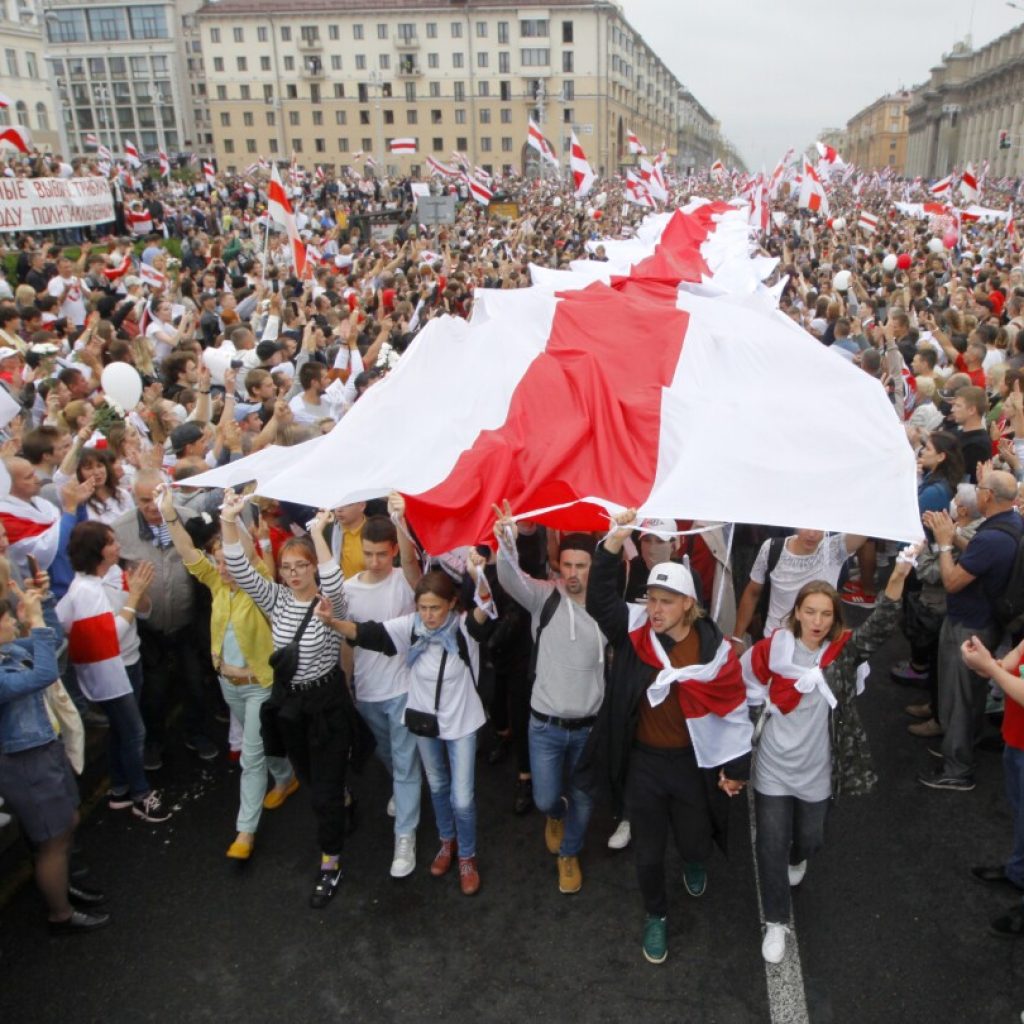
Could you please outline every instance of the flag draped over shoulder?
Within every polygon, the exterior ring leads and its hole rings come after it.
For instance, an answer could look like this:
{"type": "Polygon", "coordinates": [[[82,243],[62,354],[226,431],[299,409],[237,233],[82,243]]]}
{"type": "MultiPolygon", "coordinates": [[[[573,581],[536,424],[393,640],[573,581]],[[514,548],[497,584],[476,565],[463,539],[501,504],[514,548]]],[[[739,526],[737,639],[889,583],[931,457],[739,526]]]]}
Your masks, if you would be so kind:
{"type": "MultiPolygon", "coordinates": [[[[778,310],[777,291],[762,284],[777,262],[752,255],[747,210],[698,200],[683,210],[648,216],[632,240],[601,240],[608,262],[579,260],[563,271],[532,268],[534,287],[511,290],[477,290],[471,320],[445,316],[431,320],[392,372],[364,396],[317,447],[296,447],[277,471],[259,475],[258,494],[320,507],[333,507],[398,490],[406,496],[409,519],[428,551],[438,553],[488,537],[493,504],[508,498],[514,511],[560,529],[607,530],[609,511],[635,505],[643,516],[799,526],[909,540],[920,538],[914,458],[899,422],[878,382],[832,354],[778,310]],[[856,424],[834,413],[853,401],[859,410],[856,424]],[[809,448],[793,417],[813,432],[817,443],[809,448]],[[750,440],[750,423],[757,423],[756,444],[750,440]]],[[[222,486],[215,469],[204,475],[201,485],[222,486]]],[[[245,459],[231,465],[235,477],[246,472],[245,459]]]]}
{"type": "Polygon", "coordinates": [[[10,557],[19,566],[27,565],[27,556],[35,557],[42,569],[49,569],[56,555],[59,541],[60,513],[55,504],[40,498],[35,498],[30,502],[9,495],[0,499],[0,522],[4,527],[10,546],[10,557]]]}

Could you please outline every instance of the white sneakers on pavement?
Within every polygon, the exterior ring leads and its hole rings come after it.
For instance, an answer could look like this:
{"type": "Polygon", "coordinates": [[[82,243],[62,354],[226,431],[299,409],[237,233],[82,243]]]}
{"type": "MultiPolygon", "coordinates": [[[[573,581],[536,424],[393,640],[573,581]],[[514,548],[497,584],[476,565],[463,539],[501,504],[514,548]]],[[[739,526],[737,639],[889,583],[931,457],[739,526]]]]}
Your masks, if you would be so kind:
{"type": "Polygon", "coordinates": [[[768,922],[766,926],[766,930],[762,946],[762,956],[766,962],[776,964],[784,960],[786,935],[789,930],[787,925],[768,922]]]}
{"type": "Polygon", "coordinates": [[[396,878],[408,877],[415,869],[416,861],[415,835],[401,835],[396,837],[393,861],[390,870],[391,877],[396,878]]]}
{"type": "Polygon", "coordinates": [[[607,844],[610,849],[619,850],[626,848],[629,844],[631,840],[631,833],[630,822],[626,819],[622,819],[613,833],[608,840],[607,844]]]}
{"type": "Polygon", "coordinates": [[[796,864],[788,866],[788,875],[789,885],[792,887],[798,886],[804,879],[807,869],[807,859],[796,864]]]}

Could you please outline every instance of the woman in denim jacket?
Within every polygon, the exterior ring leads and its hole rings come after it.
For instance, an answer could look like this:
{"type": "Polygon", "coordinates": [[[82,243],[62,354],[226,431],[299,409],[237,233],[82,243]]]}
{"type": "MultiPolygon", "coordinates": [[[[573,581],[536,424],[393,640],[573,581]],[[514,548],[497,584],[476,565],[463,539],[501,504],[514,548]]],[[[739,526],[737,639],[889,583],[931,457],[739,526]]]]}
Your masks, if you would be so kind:
{"type": "Polygon", "coordinates": [[[78,823],[78,791],[64,749],[54,731],[44,704],[43,693],[58,677],[56,632],[44,622],[40,590],[31,588],[21,594],[16,616],[8,604],[0,604],[0,793],[17,818],[34,854],[36,881],[48,905],[51,934],[70,934],[99,928],[110,922],[108,913],[83,912],[72,905],[93,906],[105,900],[101,893],[69,885],[68,864],[74,829],[78,823]],[[19,622],[29,629],[28,637],[18,638],[19,622]]]}

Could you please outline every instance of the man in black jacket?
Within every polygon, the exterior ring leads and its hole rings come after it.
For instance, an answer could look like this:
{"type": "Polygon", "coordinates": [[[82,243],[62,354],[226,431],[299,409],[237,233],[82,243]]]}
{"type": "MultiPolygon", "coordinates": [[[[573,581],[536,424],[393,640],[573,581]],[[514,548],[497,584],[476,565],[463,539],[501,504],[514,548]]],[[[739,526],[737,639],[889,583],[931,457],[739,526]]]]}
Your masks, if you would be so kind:
{"type": "Polygon", "coordinates": [[[615,530],[596,550],[590,575],[586,608],[613,648],[612,668],[599,723],[580,762],[591,767],[599,744],[607,757],[613,792],[624,792],[625,807],[632,829],[638,880],[647,913],[642,950],[647,961],[661,964],[667,957],[665,850],[670,827],[682,857],[686,890],[695,897],[706,889],[706,865],[715,839],[724,847],[729,800],[743,789],[749,774],[751,728],[740,667],[736,655],[715,624],[703,616],[689,569],[675,562],[653,566],[648,579],[646,607],[632,612],[617,585],[623,543],[635,526],[635,508],[615,515],[615,530]]]}

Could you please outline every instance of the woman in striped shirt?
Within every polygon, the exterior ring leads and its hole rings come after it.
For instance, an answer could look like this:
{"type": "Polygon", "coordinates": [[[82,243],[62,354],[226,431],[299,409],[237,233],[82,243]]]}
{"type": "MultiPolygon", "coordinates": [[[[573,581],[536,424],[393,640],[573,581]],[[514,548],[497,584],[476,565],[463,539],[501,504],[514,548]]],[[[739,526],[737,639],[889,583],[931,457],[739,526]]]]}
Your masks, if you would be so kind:
{"type": "Polygon", "coordinates": [[[312,613],[322,593],[337,617],[345,618],[347,611],[342,574],[322,535],[333,517],[330,511],[321,509],[312,524],[311,537],[290,538],[280,549],[278,567],[283,583],[277,584],[259,575],[247,559],[241,545],[237,520],[247,499],[230,491],[226,492],[221,518],[224,560],[232,577],[269,618],[275,652],[288,645],[298,636],[298,667],[292,679],[283,685],[275,681],[271,697],[260,708],[265,754],[289,757],[299,779],[310,788],[322,854],[319,872],[309,904],[316,909],[326,906],[341,880],[340,856],[345,835],[345,777],[351,749],[359,737],[358,719],[339,664],[341,637],[312,613]]]}

